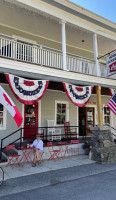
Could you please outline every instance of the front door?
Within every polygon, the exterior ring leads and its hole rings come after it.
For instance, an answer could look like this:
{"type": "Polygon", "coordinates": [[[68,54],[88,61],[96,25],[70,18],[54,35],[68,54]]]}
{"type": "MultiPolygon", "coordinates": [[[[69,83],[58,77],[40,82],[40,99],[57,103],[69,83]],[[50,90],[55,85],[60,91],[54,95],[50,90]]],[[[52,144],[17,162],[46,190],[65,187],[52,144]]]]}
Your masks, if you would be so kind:
{"type": "Polygon", "coordinates": [[[38,129],[38,103],[31,105],[25,105],[24,110],[24,137],[25,141],[27,138],[28,140],[30,136],[31,137],[35,138],[36,133],[37,135],[38,129]]]}
{"type": "Polygon", "coordinates": [[[95,123],[94,122],[94,107],[86,107],[86,135],[90,135],[91,134],[90,127],[94,127],[95,123]]]}
{"type": "Polygon", "coordinates": [[[82,136],[89,135],[91,134],[90,127],[94,126],[94,107],[79,107],[79,135],[82,136]]]}

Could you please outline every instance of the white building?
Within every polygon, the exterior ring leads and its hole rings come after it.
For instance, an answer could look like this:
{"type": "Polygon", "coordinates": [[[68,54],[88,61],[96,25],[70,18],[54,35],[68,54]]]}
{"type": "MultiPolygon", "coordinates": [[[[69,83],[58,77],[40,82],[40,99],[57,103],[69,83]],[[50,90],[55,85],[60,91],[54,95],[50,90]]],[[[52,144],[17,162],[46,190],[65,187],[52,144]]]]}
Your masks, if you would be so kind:
{"type": "MultiPolygon", "coordinates": [[[[104,107],[110,98],[109,88],[116,88],[116,83],[115,76],[107,77],[107,70],[105,61],[105,57],[98,60],[97,58],[115,49],[116,47],[116,24],[81,7],[66,0],[40,0],[36,1],[32,0],[1,0],[0,3],[0,84],[8,93],[15,103],[24,118],[21,128],[23,128],[23,136],[29,136],[25,128],[30,128],[30,126],[43,127],[47,127],[47,120],[55,120],[55,126],[64,126],[63,121],[69,121],[71,126],[79,126],[79,119],[81,122],[83,115],[85,120],[86,128],[97,125],[102,125],[102,121],[103,119],[103,125],[109,124],[115,128],[116,126],[114,114],[110,112],[108,108],[104,107]],[[27,106],[18,101],[13,94],[7,82],[4,74],[5,72],[29,79],[50,80],[49,86],[43,98],[37,103],[35,117],[29,116],[29,109],[35,109],[35,105],[27,106]],[[91,97],[87,105],[83,108],[76,107],[68,98],[63,88],[62,82],[66,82],[80,86],[94,85],[94,89],[91,97]],[[99,100],[97,105],[97,95],[99,100]],[[29,121],[36,122],[35,123],[29,123],[29,121]]],[[[18,129],[13,119],[1,104],[0,109],[0,139],[4,138],[18,129]]],[[[4,140],[3,146],[13,141],[19,137],[20,129],[19,132],[4,140]]],[[[78,127],[78,134],[82,135],[81,131],[78,127]]],[[[86,130],[86,135],[90,135],[89,131],[86,130]]]]}

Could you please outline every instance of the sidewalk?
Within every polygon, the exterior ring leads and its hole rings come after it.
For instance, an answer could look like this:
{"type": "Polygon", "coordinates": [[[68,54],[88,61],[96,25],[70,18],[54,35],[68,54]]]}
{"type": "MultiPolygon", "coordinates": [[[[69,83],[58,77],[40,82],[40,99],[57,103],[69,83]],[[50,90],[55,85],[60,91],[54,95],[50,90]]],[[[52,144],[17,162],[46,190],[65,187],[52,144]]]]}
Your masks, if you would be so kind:
{"type": "Polygon", "coordinates": [[[40,165],[36,165],[36,167],[32,167],[31,164],[32,163],[26,163],[23,167],[16,165],[13,166],[13,170],[11,166],[6,167],[6,165],[1,165],[2,169],[3,168],[5,175],[5,180],[9,179],[14,178],[36,174],[40,173],[45,172],[56,170],[67,168],[73,167],[76,166],[84,165],[94,163],[94,161],[90,160],[89,160],[88,156],[84,155],[79,155],[81,156],[72,156],[70,160],[70,158],[61,159],[56,161],[57,162],[51,161],[45,161],[41,164],[40,165]]]}
{"type": "Polygon", "coordinates": [[[56,162],[52,161],[46,161],[42,164],[35,167],[31,167],[31,164],[26,163],[24,167],[23,168],[16,165],[13,169],[10,166],[8,167],[2,165],[3,170],[4,168],[5,174],[5,180],[3,184],[0,188],[0,197],[5,196],[11,194],[16,194],[20,192],[25,191],[36,189],[44,187],[51,185],[55,185],[63,182],[76,180],[78,179],[82,179],[86,177],[93,176],[98,174],[102,174],[107,172],[111,173],[116,174],[116,163],[108,164],[98,164],[88,159],[88,156],[82,155],[84,156],[76,156],[69,159],[60,160],[56,162]]]}

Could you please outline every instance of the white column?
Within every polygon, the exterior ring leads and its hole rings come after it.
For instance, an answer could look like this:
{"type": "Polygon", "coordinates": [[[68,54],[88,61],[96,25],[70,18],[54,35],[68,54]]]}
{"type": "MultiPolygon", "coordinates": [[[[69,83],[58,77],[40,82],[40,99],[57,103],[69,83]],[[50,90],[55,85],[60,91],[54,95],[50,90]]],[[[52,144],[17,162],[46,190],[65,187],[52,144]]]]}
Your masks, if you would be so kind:
{"type": "Polygon", "coordinates": [[[62,49],[63,61],[62,59],[63,65],[63,70],[67,70],[66,59],[66,31],[65,24],[66,22],[62,20],[61,22],[62,26],[62,49]]]}
{"type": "Polygon", "coordinates": [[[99,76],[100,76],[100,68],[99,63],[97,57],[98,59],[98,49],[97,40],[97,36],[94,32],[93,38],[93,42],[94,54],[94,58],[96,65],[96,75],[99,76]]]}

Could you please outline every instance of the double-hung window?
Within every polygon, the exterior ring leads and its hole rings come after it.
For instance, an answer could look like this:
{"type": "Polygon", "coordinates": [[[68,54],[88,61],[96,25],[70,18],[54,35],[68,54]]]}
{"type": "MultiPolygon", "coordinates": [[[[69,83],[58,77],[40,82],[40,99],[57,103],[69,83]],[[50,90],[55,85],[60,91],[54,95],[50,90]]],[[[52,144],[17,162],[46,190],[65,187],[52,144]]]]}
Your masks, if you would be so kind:
{"type": "Polygon", "coordinates": [[[6,114],[4,106],[1,104],[0,105],[0,129],[2,130],[6,128],[6,114]]]}
{"type": "Polygon", "coordinates": [[[68,118],[68,109],[67,111],[68,106],[68,102],[62,101],[56,101],[55,108],[56,106],[55,112],[56,110],[55,117],[56,125],[64,125],[64,122],[68,120],[69,116],[68,118]]]}
{"type": "Polygon", "coordinates": [[[104,125],[110,125],[110,109],[108,107],[104,107],[104,125]]]}

